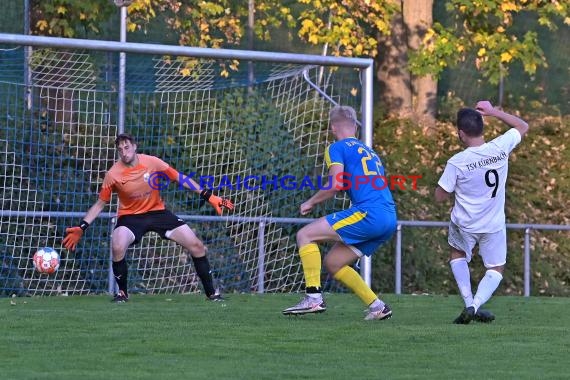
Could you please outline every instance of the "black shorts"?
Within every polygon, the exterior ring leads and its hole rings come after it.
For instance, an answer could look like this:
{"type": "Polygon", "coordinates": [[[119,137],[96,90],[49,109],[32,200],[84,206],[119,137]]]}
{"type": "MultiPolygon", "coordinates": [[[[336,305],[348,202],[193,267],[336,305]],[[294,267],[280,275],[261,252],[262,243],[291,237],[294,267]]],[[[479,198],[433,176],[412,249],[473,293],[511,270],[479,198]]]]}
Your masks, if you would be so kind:
{"type": "Polygon", "coordinates": [[[186,223],[168,210],[158,210],[156,211],[150,211],[146,213],[140,214],[124,215],[118,218],[115,229],[120,226],[124,226],[131,230],[135,237],[133,244],[139,243],[144,234],[150,231],[156,232],[163,238],[167,238],[166,233],[186,223]]]}

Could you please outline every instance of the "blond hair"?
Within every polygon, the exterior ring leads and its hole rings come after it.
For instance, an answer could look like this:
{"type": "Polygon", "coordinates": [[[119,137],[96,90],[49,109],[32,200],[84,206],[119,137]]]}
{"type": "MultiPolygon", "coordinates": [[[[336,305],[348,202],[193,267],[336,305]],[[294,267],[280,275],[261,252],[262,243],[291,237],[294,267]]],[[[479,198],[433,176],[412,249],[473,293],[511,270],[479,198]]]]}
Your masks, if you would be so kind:
{"type": "Polygon", "coordinates": [[[356,112],[352,107],[348,106],[336,106],[331,109],[329,113],[329,117],[330,123],[337,125],[356,126],[357,121],[357,117],[356,112]]]}

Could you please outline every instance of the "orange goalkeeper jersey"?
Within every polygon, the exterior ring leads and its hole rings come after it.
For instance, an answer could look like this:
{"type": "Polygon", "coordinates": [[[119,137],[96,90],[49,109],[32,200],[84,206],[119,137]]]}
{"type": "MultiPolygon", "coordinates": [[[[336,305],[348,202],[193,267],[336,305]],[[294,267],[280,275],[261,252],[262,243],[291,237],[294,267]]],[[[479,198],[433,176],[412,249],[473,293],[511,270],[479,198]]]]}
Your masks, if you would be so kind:
{"type": "Polygon", "coordinates": [[[165,205],[156,186],[152,187],[149,183],[158,176],[162,178],[167,176],[172,180],[177,180],[178,172],[169,166],[167,163],[156,157],[143,154],[137,154],[139,162],[137,166],[133,167],[126,166],[122,161],[118,161],[110,168],[105,177],[98,197],[102,200],[108,203],[111,199],[111,193],[116,192],[119,198],[119,205],[118,216],[143,213],[158,210],[165,210],[165,205]]]}

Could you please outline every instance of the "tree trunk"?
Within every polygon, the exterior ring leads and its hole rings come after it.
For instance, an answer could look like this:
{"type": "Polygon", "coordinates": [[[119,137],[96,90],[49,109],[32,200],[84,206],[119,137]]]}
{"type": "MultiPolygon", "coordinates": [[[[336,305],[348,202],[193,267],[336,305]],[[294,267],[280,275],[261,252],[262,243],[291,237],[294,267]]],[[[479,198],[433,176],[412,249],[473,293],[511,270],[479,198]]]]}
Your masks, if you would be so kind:
{"type": "MultiPolygon", "coordinates": [[[[403,0],[403,21],[406,27],[408,38],[407,43],[410,50],[416,50],[420,48],[424,37],[427,31],[433,25],[433,0],[403,0]]],[[[413,105],[413,110],[414,118],[423,128],[432,129],[435,125],[435,120],[437,109],[437,80],[431,75],[419,77],[412,77],[413,105]]]]}
{"type": "Polygon", "coordinates": [[[410,74],[408,68],[408,52],[419,48],[427,29],[433,25],[433,0],[394,0],[400,6],[401,12],[393,16],[390,36],[380,36],[378,40],[379,52],[377,58],[377,78],[380,84],[380,105],[387,111],[385,115],[402,118],[411,118],[429,133],[434,124],[437,111],[437,80],[432,76],[415,77],[410,74]]]}
{"type": "MultiPolygon", "coordinates": [[[[391,117],[406,118],[412,117],[412,102],[411,81],[410,74],[407,68],[407,41],[406,32],[403,21],[402,13],[398,13],[391,19],[391,32],[389,36],[380,35],[378,39],[377,76],[380,86],[379,98],[382,109],[387,111],[385,116],[391,117]]],[[[401,4],[401,1],[396,1],[401,4]]]]}

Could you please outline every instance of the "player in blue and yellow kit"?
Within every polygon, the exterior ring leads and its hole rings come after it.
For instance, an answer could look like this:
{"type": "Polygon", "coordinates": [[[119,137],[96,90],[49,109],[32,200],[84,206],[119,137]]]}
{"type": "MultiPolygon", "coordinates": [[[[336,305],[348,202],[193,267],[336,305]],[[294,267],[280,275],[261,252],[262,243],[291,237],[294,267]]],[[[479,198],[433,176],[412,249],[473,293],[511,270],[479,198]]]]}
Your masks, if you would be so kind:
{"type": "Polygon", "coordinates": [[[306,297],[296,305],[282,311],[286,315],[324,312],[326,308],[321,289],[321,256],[317,243],[327,241],[335,243],[324,259],[324,266],[335,278],[353,291],[369,307],[365,320],[387,319],[391,317],[392,311],[389,306],[379,299],[362,278],[350,265],[363,256],[371,256],[382,243],[390,239],[396,229],[397,218],[395,205],[384,175],[384,169],[378,155],[355,137],[357,129],[355,109],[345,106],[336,106],[330,112],[330,129],[336,141],[327,148],[325,158],[332,184],[320,190],[300,206],[300,214],[305,215],[311,211],[315,205],[334,197],[338,191],[344,190],[348,192],[352,204],[349,209],[333,213],[308,224],[297,232],[297,241],[306,283],[306,297]]]}

